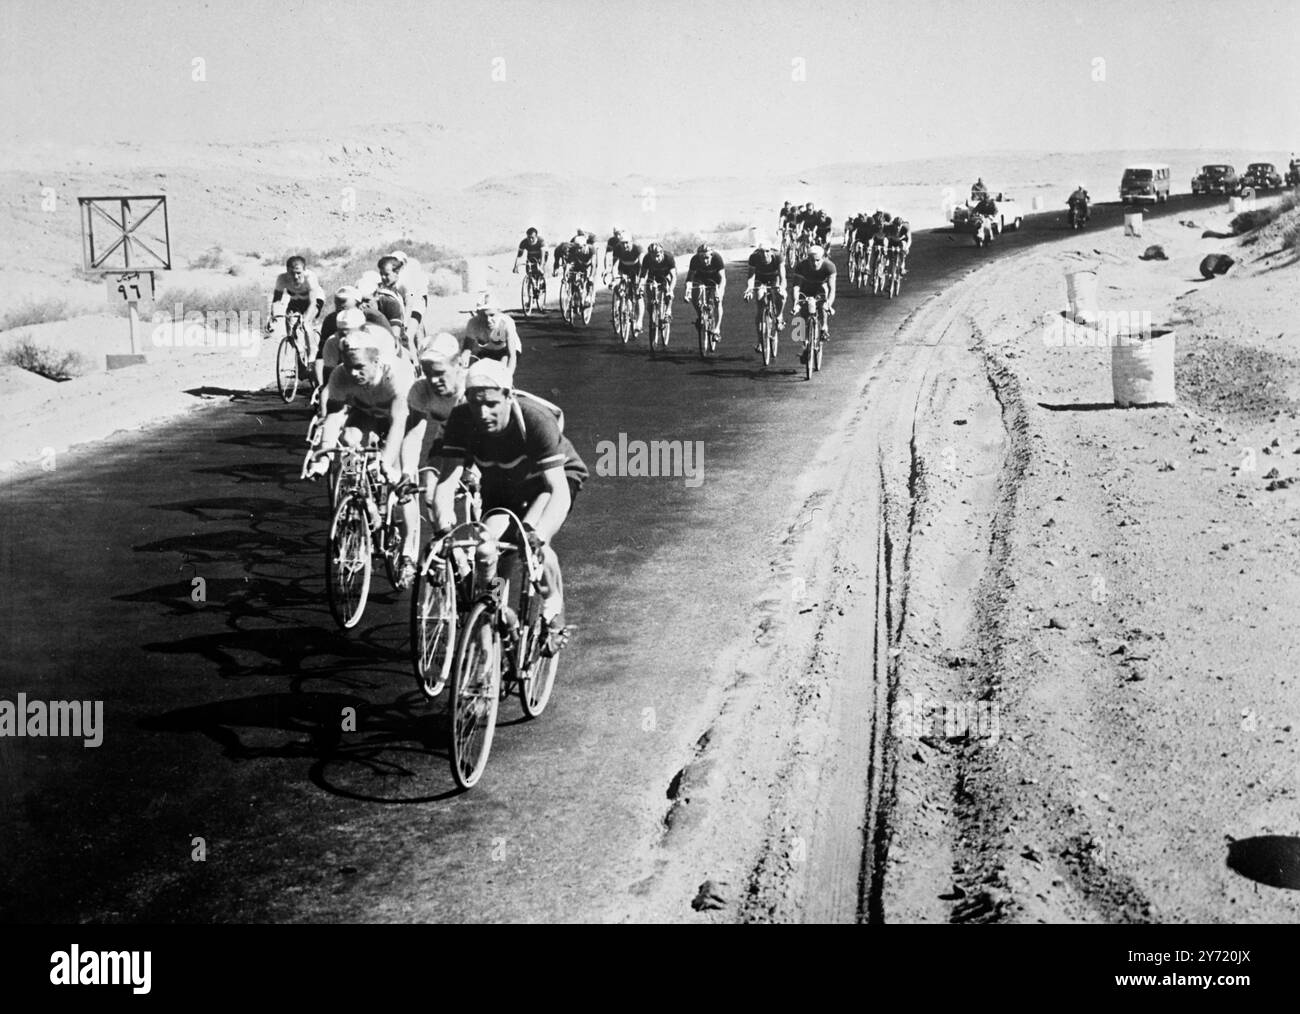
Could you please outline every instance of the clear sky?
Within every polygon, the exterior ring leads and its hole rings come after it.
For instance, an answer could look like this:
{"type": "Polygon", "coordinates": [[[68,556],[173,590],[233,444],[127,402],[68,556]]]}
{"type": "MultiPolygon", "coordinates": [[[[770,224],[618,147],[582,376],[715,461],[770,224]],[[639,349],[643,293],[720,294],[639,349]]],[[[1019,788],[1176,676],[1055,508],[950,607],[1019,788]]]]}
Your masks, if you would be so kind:
{"type": "Polygon", "coordinates": [[[1295,0],[901,0],[748,0],[644,0],[461,0],[457,2],[201,0],[0,0],[0,140],[227,140],[273,138],[286,132],[351,131],[367,123],[438,121],[462,147],[485,132],[517,139],[518,165],[485,167],[483,173],[545,170],[598,176],[740,174],[759,168],[782,171],[840,161],[879,161],[983,151],[1206,148],[1285,155],[1300,143],[1300,3],[1295,0]],[[204,81],[193,81],[196,58],[203,60],[204,81]]]}

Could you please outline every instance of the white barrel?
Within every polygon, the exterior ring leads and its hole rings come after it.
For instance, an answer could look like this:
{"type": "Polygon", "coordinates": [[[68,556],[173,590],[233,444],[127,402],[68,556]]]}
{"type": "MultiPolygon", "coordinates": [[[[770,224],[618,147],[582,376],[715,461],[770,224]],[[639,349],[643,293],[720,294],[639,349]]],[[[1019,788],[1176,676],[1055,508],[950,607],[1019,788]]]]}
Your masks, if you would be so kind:
{"type": "Polygon", "coordinates": [[[1031,206],[1033,211],[1041,211],[1044,207],[1044,198],[1040,194],[1032,198],[1031,206]]]}
{"type": "Polygon", "coordinates": [[[488,288],[488,262],[486,258],[467,258],[465,272],[465,292],[476,296],[483,291],[488,288]]]}
{"type": "Polygon", "coordinates": [[[1176,335],[1172,329],[1154,329],[1148,334],[1120,334],[1112,344],[1112,379],[1114,402],[1118,407],[1126,407],[1176,403],[1175,374],[1175,357],[1176,335]]]}
{"type": "Polygon", "coordinates": [[[1143,213],[1139,212],[1125,213],[1124,218],[1124,235],[1127,237],[1139,237],[1142,235],[1143,219],[1143,213]]]}
{"type": "Polygon", "coordinates": [[[1235,196],[1231,196],[1229,199],[1229,212],[1235,214],[1245,210],[1244,205],[1245,203],[1242,198],[1235,196]]]}
{"type": "Polygon", "coordinates": [[[1097,295],[1097,273],[1093,269],[1066,273],[1067,296],[1069,303],[1069,315],[1075,322],[1083,324],[1094,323],[1098,318],[1097,295]]]}
{"type": "Polygon", "coordinates": [[[748,237],[750,246],[756,246],[760,243],[762,238],[760,228],[757,226],[750,226],[748,230],[748,237]]]}

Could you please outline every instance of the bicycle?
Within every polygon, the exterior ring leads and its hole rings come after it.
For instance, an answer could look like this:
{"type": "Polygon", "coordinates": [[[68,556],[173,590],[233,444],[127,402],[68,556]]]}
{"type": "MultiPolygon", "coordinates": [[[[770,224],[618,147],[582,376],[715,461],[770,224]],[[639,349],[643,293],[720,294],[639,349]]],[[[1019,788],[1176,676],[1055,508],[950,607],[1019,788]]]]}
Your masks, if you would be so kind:
{"type": "Polygon", "coordinates": [[[567,290],[568,300],[562,299],[562,310],[566,321],[575,329],[579,320],[585,327],[590,321],[593,310],[593,303],[588,296],[587,283],[588,277],[585,272],[571,267],[566,271],[562,293],[567,290]]]}
{"type": "Polygon", "coordinates": [[[888,249],[887,258],[887,265],[885,275],[885,288],[887,296],[891,298],[897,295],[901,286],[903,251],[900,245],[891,244],[888,249]]]}
{"type": "Polygon", "coordinates": [[[872,295],[878,295],[883,291],[885,283],[885,273],[887,250],[883,241],[879,242],[873,241],[870,252],[869,285],[872,295]]]}
{"type": "Polygon", "coordinates": [[[538,312],[543,311],[546,297],[546,281],[543,271],[538,263],[530,258],[526,260],[524,277],[521,282],[521,299],[522,309],[525,316],[531,316],[535,307],[538,312]]]}
{"type": "Polygon", "coordinates": [[[337,499],[326,547],[326,586],[328,603],[333,618],[342,629],[352,629],[361,619],[368,599],[375,551],[381,554],[390,584],[398,586],[398,566],[404,542],[400,509],[417,491],[415,484],[405,479],[395,485],[389,483],[378,469],[382,448],[369,446],[364,448],[338,448],[327,453],[343,455],[337,499]]]}
{"type": "Polygon", "coordinates": [[[635,323],[635,283],[625,275],[620,275],[614,288],[613,299],[613,324],[615,332],[621,339],[623,344],[627,344],[633,335],[635,323]]]}
{"type": "Polygon", "coordinates": [[[717,310],[718,306],[716,284],[697,284],[692,299],[692,304],[696,312],[695,324],[701,358],[707,358],[709,353],[715,350],[719,340],[717,310]]]}
{"type": "Polygon", "coordinates": [[[770,284],[759,284],[756,288],[756,302],[757,306],[756,325],[758,343],[761,349],[764,365],[767,366],[776,357],[778,345],[780,313],[777,308],[776,293],[770,284]]]}
{"type": "MultiPolygon", "coordinates": [[[[312,380],[309,364],[311,349],[310,334],[300,312],[295,311],[284,314],[285,332],[279,343],[276,359],[278,393],[286,404],[294,401],[300,385],[304,380],[311,386],[312,380]]],[[[274,320],[281,319],[274,316],[267,331],[273,331],[274,320]]]]}
{"type": "Polygon", "coordinates": [[[500,701],[513,691],[518,693],[524,714],[531,719],[541,716],[550,699],[558,665],[558,655],[543,653],[550,634],[540,612],[544,593],[541,561],[528,545],[527,531],[517,515],[506,509],[493,509],[483,520],[502,514],[518,535],[518,542],[486,539],[481,522],[471,537],[448,536],[447,545],[474,553],[472,600],[457,640],[456,658],[450,673],[451,765],[454,781],[463,791],[472,788],[482,776],[492,745],[500,701]],[[496,577],[494,563],[480,561],[480,552],[519,553],[524,567],[516,606],[511,606],[510,582],[496,577]]]}
{"type": "Polygon", "coordinates": [[[826,332],[825,314],[833,315],[834,310],[825,306],[825,297],[800,294],[794,322],[794,337],[805,344],[799,360],[805,365],[805,378],[811,381],[813,372],[821,371],[826,332]]]}
{"type": "Polygon", "coordinates": [[[668,345],[671,325],[671,294],[662,280],[652,279],[647,283],[647,298],[649,302],[649,316],[648,337],[650,350],[652,354],[656,351],[656,345],[660,344],[666,349],[668,345]]]}
{"type": "Polygon", "coordinates": [[[476,470],[471,468],[464,471],[457,493],[455,515],[458,523],[445,536],[432,538],[421,557],[411,597],[410,637],[413,669],[421,691],[431,700],[439,696],[446,686],[455,655],[459,619],[468,609],[473,599],[473,556],[467,556],[463,547],[458,549],[456,540],[460,531],[477,524],[481,518],[481,498],[476,470]]]}

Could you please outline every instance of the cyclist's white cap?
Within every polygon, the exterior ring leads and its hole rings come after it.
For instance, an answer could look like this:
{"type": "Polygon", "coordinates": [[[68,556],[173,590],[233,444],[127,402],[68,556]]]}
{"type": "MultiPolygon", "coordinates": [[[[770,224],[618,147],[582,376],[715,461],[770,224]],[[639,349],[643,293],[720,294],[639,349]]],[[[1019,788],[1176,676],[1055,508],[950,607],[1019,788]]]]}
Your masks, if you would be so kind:
{"type": "Polygon", "coordinates": [[[360,309],[350,308],[341,311],[337,314],[335,322],[338,331],[358,331],[366,325],[366,318],[360,309]]]}
{"type": "Polygon", "coordinates": [[[425,335],[420,338],[417,344],[417,357],[418,361],[443,362],[450,362],[459,356],[461,349],[461,343],[455,336],[447,332],[441,332],[434,335],[425,335]]]}
{"type": "Polygon", "coordinates": [[[483,290],[478,297],[474,308],[475,312],[491,312],[499,309],[492,292],[488,290],[483,290]]]}
{"type": "Polygon", "coordinates": [[[499,389],[508,393],[513,389],[513,376],[507,365],[499,361],[488,359],[480,359],[467,370],[465,384],[466,390],[477,388],[488,388],[499,389]]]}
{"type": "Polygon", "coordinates": [[[404,265],[408,259],[407,255],[400,251],[394,250],[387,255],[397,260],[404,265]]]}
{"type": "Polygon", "coordinates": [[[362,295],[360,289],[355,286],[348,285],[344,285],[335,290],[334,297],[337,300],[342,300],[355,303],[360,301],[362,295]]]}
{"type": "MultiPolygon", "coordinates": [[[[378,333],[371,327],[366,325],[342,338],[339,343],[340,351],[345,354],[358,352],[370,349],[382,352],[383,348],[378,333]]],[[[389,343],[391,347],[391,337],[389,343]]]]}
{"type": "Polygon", "coordinates": [[[819,245],[814,245],[809,250],[809,255],[812,256],[819,255],[824,256],[825,252],[823,247],[819,245]]]}
{"type": "Polygon", "coordinates": [[[373,295],[379,286],[381,280],[377,271],[373,270],[368,270],[356,281],[356,287],[360,292],[363,298],[367,298],[373,295]]]}

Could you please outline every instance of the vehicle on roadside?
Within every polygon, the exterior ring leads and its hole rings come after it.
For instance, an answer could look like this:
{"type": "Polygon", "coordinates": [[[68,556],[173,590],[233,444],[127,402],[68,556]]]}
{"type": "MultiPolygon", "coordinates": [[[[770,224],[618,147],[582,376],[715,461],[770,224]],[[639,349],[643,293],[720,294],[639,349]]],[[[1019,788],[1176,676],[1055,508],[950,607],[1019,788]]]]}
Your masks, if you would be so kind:
{"type": "MultiPolygon", "coordinates": [[[[992,228],[998,234],[1006,230],[1017,231],[1023,223],[1023,213],[1017,201],[999,192],[989,196],[993,206],[991,210],[986,209],[982,214],[989,219],[992,228]]],[[[953,208],[953,229],[958,232],[966,232],[971,230],[972,220],[977,214],[976,210],[984,201],[968,202],[964,205],[959,205],[953,208]]]]}
{"type": "Polygon", "coordinates": [[[1284,180],[1274,164],[1258,162],[1249,164],[1241,179],[1241,187],[1250,187],[1257,191],[1282,189],[1284,180]]]}
{"type": "Polygon", "coordinates": [[[1172,175],[1169,165],[1160,163],[1142,163],[1127,167],[1124,171],[1119,191],[1121,202],[1126,204],[1146,202],[1158,203],[1167,201],[1170,195],[1172,175]]]}
{"type": "Polygon", "coordinates": [[[1221,193],[1227,195],[1232,195],[1238,193],[1242,184],[1234,166],[1227,164],[1205,164],[1191,180],[1191,189],[1193,194],[1221,193]]]}

